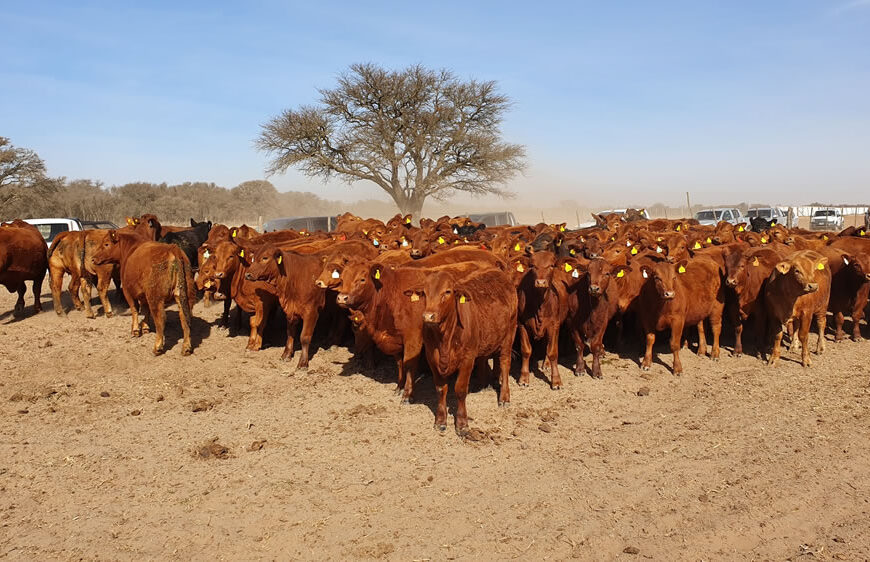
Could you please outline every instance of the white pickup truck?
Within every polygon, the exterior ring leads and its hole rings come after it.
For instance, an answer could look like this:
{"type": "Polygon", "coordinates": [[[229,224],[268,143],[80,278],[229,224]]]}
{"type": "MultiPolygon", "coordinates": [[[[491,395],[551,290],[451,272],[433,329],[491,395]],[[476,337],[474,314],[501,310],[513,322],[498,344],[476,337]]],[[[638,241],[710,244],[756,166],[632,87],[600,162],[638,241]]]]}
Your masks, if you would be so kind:
{"type": "Polygon", "coordinates": [[[35,219],[25,219],[26,222],[34,226],[39,230],[49,247],[57,234],[67,231],[79,231],[87,229],[115,229],[119,228],[113,223],[108,221],[84,221],[74,218],[39,218],[35,219]]]}

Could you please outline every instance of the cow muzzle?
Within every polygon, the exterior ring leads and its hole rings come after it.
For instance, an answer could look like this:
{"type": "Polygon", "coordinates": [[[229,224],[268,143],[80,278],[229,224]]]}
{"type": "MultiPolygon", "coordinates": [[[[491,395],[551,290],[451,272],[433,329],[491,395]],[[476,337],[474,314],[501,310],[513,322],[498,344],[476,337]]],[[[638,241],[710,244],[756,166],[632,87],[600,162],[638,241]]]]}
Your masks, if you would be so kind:
{"type": "Polygon", "coordinates": [[[413,258],[418,258],[422,257],[422,251],[419,249],[414,249],[410,250],[410,256],[413,258]]]}
{"type": "Polygon", "coordinates": [[[805,293],[812,293],[818,290],[818,284],[816,283],[809,283],[805,285],[804,290],[805,293]]]}
{"type": "Polygon", "coordinates": [[[250,273],[246,273],[245,275],[245,279],[249,281],[254,281],[256,280],[252,274],[250,273]]]}
{"type": "Polygon", "coordinates": [[[323,281],[319,279],[318,278],[315,282],[315,286],[322,289],[326,289],[327,288],[327,284],[323,281]]]}
{"type": "Polygon", "coordinates": [[[349,302],[349,295],[345,293],[339,293],[336,297],[336,303],[340,306],[347,306],[349,302]]]}
{"type": "Polygon", "coordinates": [[[866,274],[865,273],[865,278],[866,280],[870,280],[870,273],[866,274]]]}
{"type": "Polygon", "coordinates": [[[438,317],[437,313],[433,312],[424,312],[423,315],[423,321],[430,324],[439,322],[438,321],[438,317]]]}
{"type": "Polygon", "coordinates": [[[601,289],[599,285],[590,285],[588,290],[590,295],[598,295],[601,293],[601,289]]]}
{"type": "Polygon", "coordinates": [[[545,279],[536,279],[535,282],[535,287],[541,289],[545,289],[549,287],[549,282],[545,279]]]}
{"type": "Polygon", "coordinates": [[[731,288],[735,288],[737,285],[737,280],[733,278],[730,277],[726,279],[726,285],[731,288]]]}
{"type": "Polygon", "coordinates": [[[675,291],[671,290],[672,291],[664,291],[662,295],[662,298],[666,300],[671,300],[675,298],[675,291]]]}
{"type": "Polygon", "coordinates": [[[216,272],[214,275],[214,277],[218,279],[222,279],[225,277],[225,273],[223,272],[216,272]]]}

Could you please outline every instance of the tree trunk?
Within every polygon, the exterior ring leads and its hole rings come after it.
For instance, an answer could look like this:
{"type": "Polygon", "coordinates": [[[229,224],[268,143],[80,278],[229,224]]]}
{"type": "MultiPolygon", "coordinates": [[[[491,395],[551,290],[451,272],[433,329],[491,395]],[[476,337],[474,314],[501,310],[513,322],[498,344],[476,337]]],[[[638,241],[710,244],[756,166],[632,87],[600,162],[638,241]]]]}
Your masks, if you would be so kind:
{"type": "Polygon", "coordinates": [[[412,197],[413,198],[404,198],[400,200],[394,197],[394,200],[401,214],[411,214],[418,222],[421,217],[424,200],[412,197]]]}

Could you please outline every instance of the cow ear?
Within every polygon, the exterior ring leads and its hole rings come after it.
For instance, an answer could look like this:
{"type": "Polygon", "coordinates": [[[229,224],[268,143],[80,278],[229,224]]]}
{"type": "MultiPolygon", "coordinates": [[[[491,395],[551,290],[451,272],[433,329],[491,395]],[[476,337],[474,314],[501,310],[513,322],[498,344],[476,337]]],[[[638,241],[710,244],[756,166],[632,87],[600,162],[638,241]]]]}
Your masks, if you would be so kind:
{"type": "Polygon", "coordinates": [[[195,227],[197,224],[192,217],[191,219],[190,217],[190,225],[191,227],[195,227]]]}
{"type": "Polygon", "coordinates": [[[155,219],[150,219],[149,217],[148,222],[149,226],[153,228],[157,228],[155,219]]]}
{"type": "Polygon", "coordinates": [[[678,274],[681,274],[686,272],[688,264],[688,260],[684,259],[682,260],[676,264],[676,270],[678,274]]]}
{"type": "Polygon", "coordinates": [[[612,271],[612,275],[618,278],[625,277],[626,273],[632,271],[631,267],[627,265],[619,265],[614,267],[612,271]]]}
{"type": "Polygon", "coordinates": [[[109,237],[112,243],[117,243],[117,232],[114,230],[110,230],[109,233],[109,237]]]}
{"type": "Polygon", "coordinates": [[[464,329],[472,326],[471,298],[468,291],[461,287],[455,287],[454,294],[454,300],[456,305],[457,315],[457,319],[460,327],[464,329]]]}
{"type": "Polygon", "coordinates": [[[819,260],[816,264],[816,269],[821,271],[822,270],[826,269],[829,263],[828,258],[824,257],[823,258],[819,260]]]}
{"type": "Polygon", "coordinates": [[[787,274],[790,270],[791,268],[791,264],[787,262],[778,262],[775,267],[778,272],[783,275],[787,274]]]}

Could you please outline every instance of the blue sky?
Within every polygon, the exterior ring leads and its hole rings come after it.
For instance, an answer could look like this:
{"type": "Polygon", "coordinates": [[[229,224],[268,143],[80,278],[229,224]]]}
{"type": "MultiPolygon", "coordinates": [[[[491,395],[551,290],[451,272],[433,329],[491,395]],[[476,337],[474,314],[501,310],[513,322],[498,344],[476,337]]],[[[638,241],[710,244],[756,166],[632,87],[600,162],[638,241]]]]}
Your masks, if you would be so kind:
{"type": "MultiPolygon", "coordinates": [[[[228,186],[263,176],[265,157],[252,148],[261,124],[285,108],[316,102],[318,87],[332,87],[336,76],[354,62],[373,62],[392,68],[416,63],[453,70],[462,78],[495,79],[516,104],[504,123],[506,139],[528,146],[530,169],[511,184],[521,204],[571,200],[595,206],[682,201],[688,189],[696,202],[867,202],[870,183],[870,0],[615,1],[531,2],[259,2],[26,2],[0,5],[0,135],[39,152],[54,175],[100,179],[110,185],[139,180],[177,182],[200,179],[228,186]]],[[[357,182],[350,191],[341,183],[327,185],[290,173],[270,178],[280,189],[312,190],[327,197],[355,199],[378,195],[378,190],[357,182]]]]}

